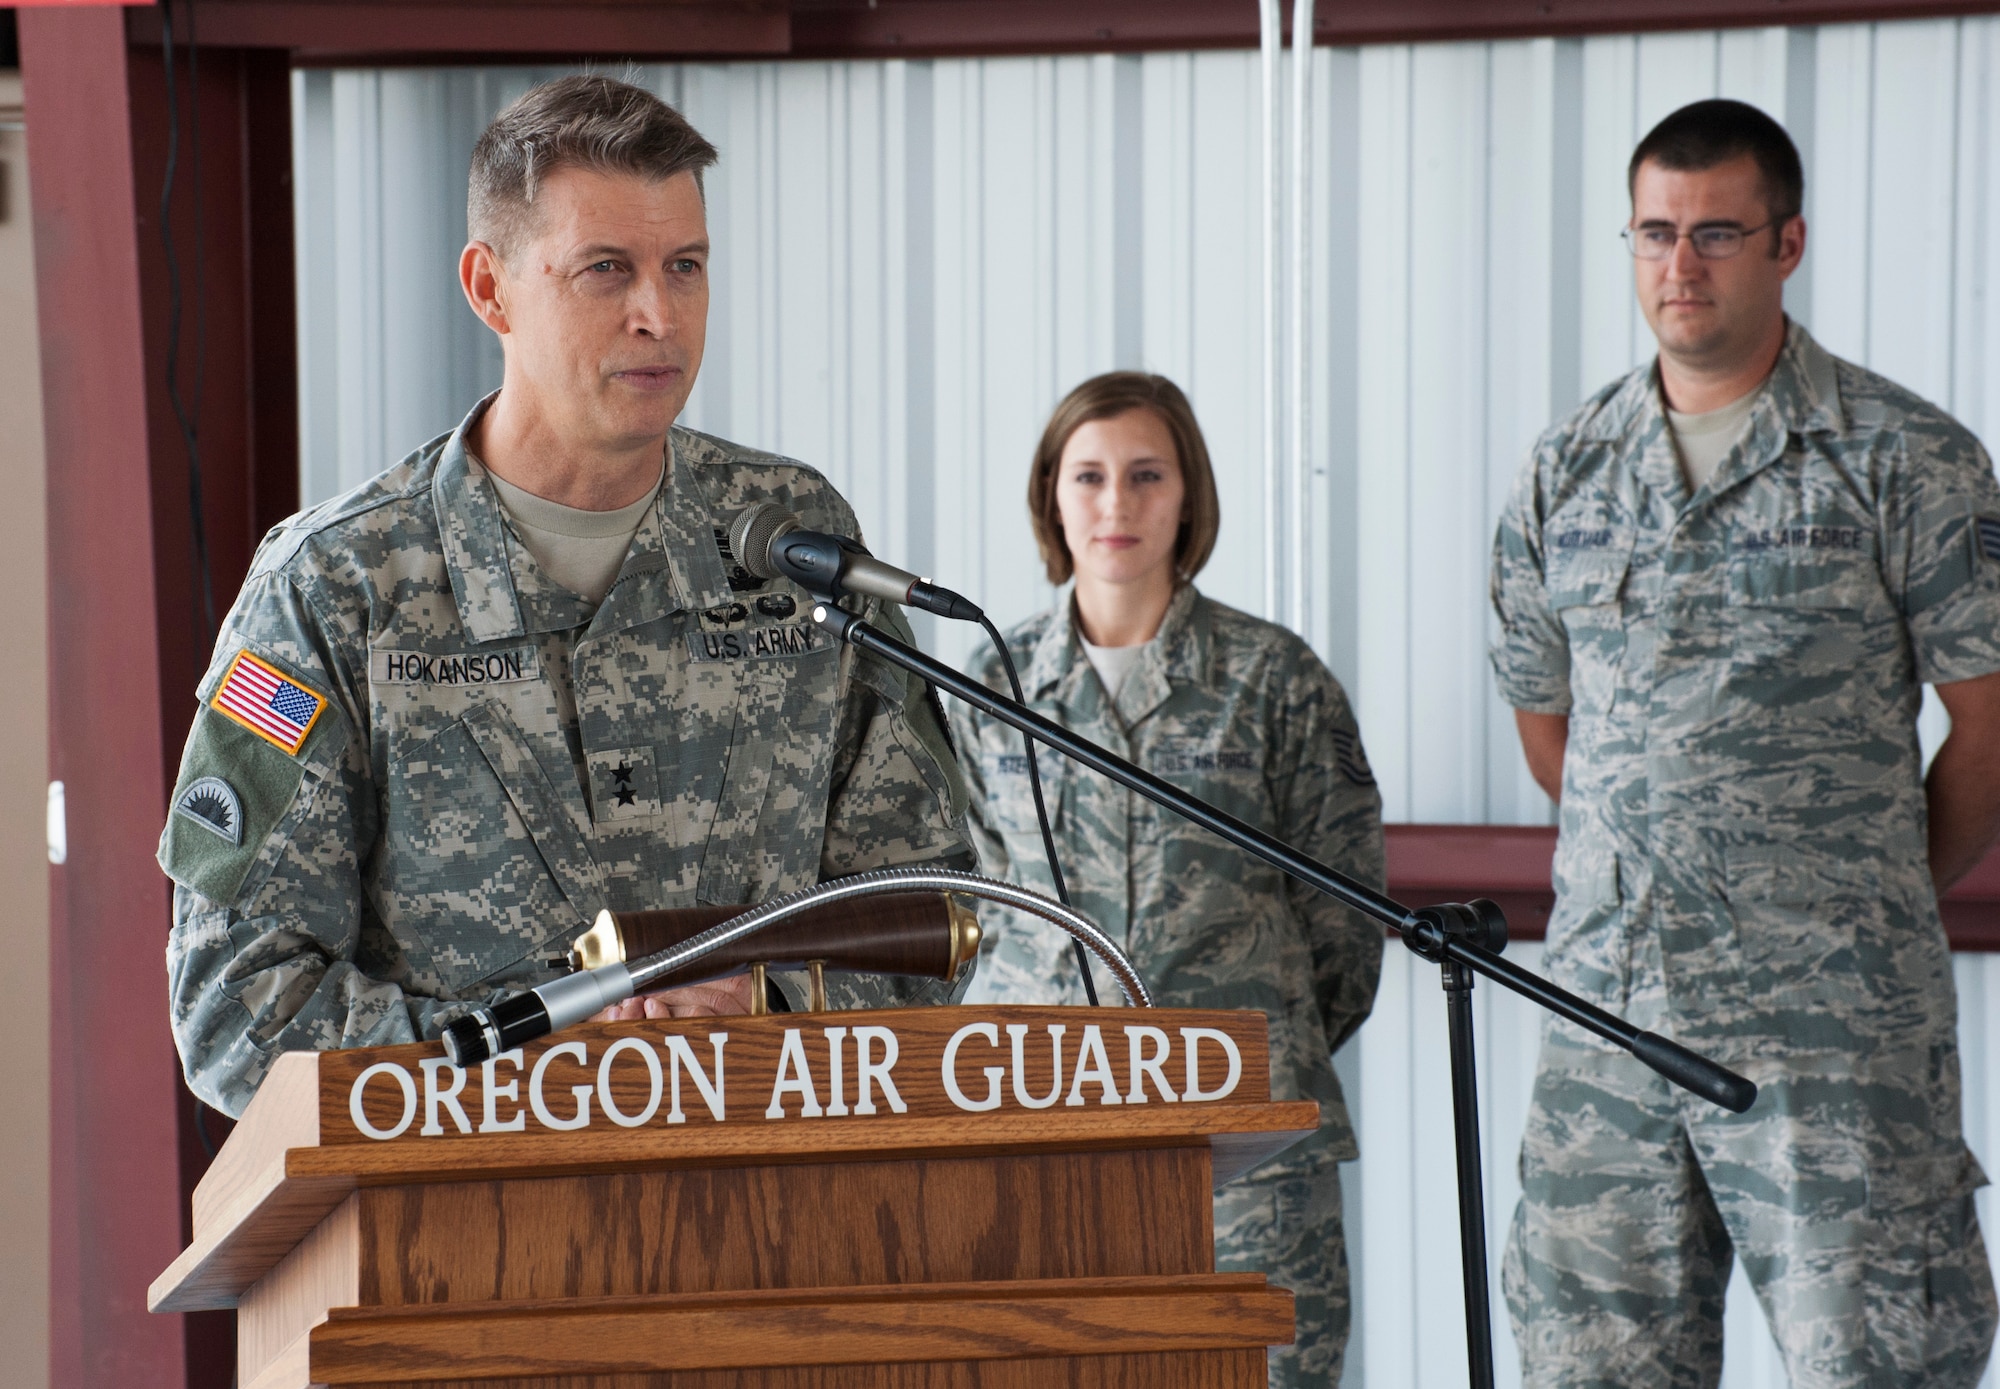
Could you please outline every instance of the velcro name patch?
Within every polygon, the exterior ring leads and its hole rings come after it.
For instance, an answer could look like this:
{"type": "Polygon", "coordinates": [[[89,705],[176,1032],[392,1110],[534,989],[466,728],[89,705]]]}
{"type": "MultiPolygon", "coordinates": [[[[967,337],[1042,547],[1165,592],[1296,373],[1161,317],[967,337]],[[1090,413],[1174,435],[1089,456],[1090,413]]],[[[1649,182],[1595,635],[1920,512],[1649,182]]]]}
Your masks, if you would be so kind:
{"type": "Polygon", "coordinates": [[[460,686],[517,683],[540,678],[539,653],[533,645],[506,651],[451,653],[446,654],[375,649],[370,652],[370,681],[376,685],[460,686]]]}

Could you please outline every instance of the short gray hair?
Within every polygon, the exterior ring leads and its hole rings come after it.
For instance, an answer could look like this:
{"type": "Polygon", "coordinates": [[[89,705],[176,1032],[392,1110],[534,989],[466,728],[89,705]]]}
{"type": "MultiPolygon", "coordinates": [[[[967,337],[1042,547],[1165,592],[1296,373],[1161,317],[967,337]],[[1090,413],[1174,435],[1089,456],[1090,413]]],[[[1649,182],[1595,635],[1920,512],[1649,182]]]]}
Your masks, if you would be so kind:
{"type": "Polygon", "coordinates": [[[554,171],[567,167],[634,175],[658,182],[689,171],[700,187],[702,171],[716,162],[718,152],[678,111],[640,87],[601,75],[581,73],[539,84],[503,109],[483,131],[472,153],[468,193],[468,235],[507,256],[532,229],[533,204],[541,186],[554,171]]]}

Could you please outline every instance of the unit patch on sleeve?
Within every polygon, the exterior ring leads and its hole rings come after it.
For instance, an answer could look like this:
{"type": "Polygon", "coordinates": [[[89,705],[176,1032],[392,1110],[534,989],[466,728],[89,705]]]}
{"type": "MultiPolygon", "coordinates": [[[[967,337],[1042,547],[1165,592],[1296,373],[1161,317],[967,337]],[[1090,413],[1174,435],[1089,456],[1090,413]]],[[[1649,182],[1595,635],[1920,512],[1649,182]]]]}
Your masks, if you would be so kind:
{"type": "Polygon", "coordinates": [[[174,800],[174,815],[184,817],[233,846],[241,846],[243,837],[243,811],[240,797],[230,784],[216,776],[203,776],[191,784],[174,800]]]}
{"type": "Polygon", "coordinates": [[[237,654],[210,703],[213,708],[292,756],[296,756],[326,706],[325,697],[301,685],[246,650],[237,654]]]}
{"type": "Polygon", "coordinates": [[[2000,517],[1979,516],[1975,518],[1978,546],[1983,556],[1989,561],[2000,562],[2000,517]]]}

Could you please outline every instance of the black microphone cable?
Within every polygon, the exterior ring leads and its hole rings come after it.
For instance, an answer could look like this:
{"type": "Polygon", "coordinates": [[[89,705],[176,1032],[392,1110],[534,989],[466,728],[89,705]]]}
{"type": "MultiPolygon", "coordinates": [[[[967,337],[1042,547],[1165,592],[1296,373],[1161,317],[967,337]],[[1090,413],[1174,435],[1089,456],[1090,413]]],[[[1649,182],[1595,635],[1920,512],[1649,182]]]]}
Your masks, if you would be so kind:
{"type": "MultiPolygon", "coordinates": [[[[1023,688],[1004,637],[976,604],[923,578],[875,560],[859,542],[836,534],[807,531],[798,516],[772,501],[745,508],[728,527],[726,554],[755,578],[783,578],[806,589],[816,600],[835,604],[843,594],[912,607],[954,620],[976,621],[984,628],[1006,671],[1015,701],[1026,706],[1023,688]]],[[[1064,907],[1071,905],[1045,804],[1033,738],[1022,735],[1034,804],[1056,896],[1064,907]]],[[[1100,1004],[1082,941],[1072,941],[1089,1004],[1100,1004]]]]}
{"type": "MultiPolygon", "coordinates": [[[[1039,773],[1034,739],[1024,732],[1022,735],[1033,802],[1057,900],[1066,907],[1072,906],[1058,857],[1039,773]]],[[[1026,705],[1025,695],[1012,656],[1002,635],[992,622],[982,612],[978,620],[986,632],[1003,665],[1016,703],[1026,705]]],[[[1072,945],[1088,1001],[1091,1006],[1099,1006],[1099,1000],[1087,956],[1082,941],[1072,937],[1072,945]]]]}

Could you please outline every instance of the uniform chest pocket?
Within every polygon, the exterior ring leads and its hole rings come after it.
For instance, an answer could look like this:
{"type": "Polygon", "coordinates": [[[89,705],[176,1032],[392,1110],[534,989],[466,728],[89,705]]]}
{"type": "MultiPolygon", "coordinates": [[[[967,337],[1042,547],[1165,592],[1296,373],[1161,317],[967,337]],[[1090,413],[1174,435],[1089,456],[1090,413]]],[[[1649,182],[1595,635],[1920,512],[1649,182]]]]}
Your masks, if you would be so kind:
{"type": "MultiPolygon", "coordinates": [[[[1233,815],[1258,827],[1275,828],[1276,812],[1264,773],[1264,753],[1256,745],[1235,741],[1243,735],[1239,729],[1225,737],[1162,737],[1139,758],[1145,769],[1233,815]]],[[[1135,794],[1131,800],[1135,837],[1142,843],[1156,842],[1183,831],[1206,836],[1178,814],[1135,794]]]]}
{"type": "Polygon", "coordinates": [[[595,868],[579,829],[512,720],[496,707],[482,706],[392,762],[388,782],[387,833],[376,879],[379,910],[410,963],[413,991],[453,996],[535,971],[552,944],[568,938],[587,921],[599,902],[595,868]]]}
{"type": "MultiPolygon", "coordinates": [[[[1837,548],[1760,549],[1731,555],[1727,575],[1728,633],[1733,665],[1740,679],[1781,682],[1783,687],[1767,689],[1764,695],[1790,703],[1809,698],[1831,680],[1843,680],[1870,662],[1868,647],[1890,629],[1894,610],[1874,559],[1872,532],[1843,532],[1860,538],[1837,548]]],[[[1840,532],[1838,528],[1814,527],[1807,533],[1840,532]]]]}
{"type": "MultiPolygon", "coordinates": [[[[987,808],[995,828],[1002,834],[1039,836],[1039,822],[1036,812],[1026,754],[1017,739],[1010,737],[1014,747],[984,750],[980,766],[987,790],[987,808]]],[[[1063,824],[1062,810],[1069,765],[1067,759],[1045,747],[1038,747],[1036,754],[1045,804],[1053,830],[1063,824]]]]}
{"type": "Polygon", "coordinates": [[[1569,642],[1571,694],[1575,713],[1584,715],[1608,713],[1615,701],[1626,644],[1624,592],[1630,567],[1633,540],[1629,532],[1606,529],[1582,534],[1589,544],[1577,543],[1563,549],[1561,535],[1547,562],[1545,583],[1548,603],[1565,628],[1569,642]]]}

